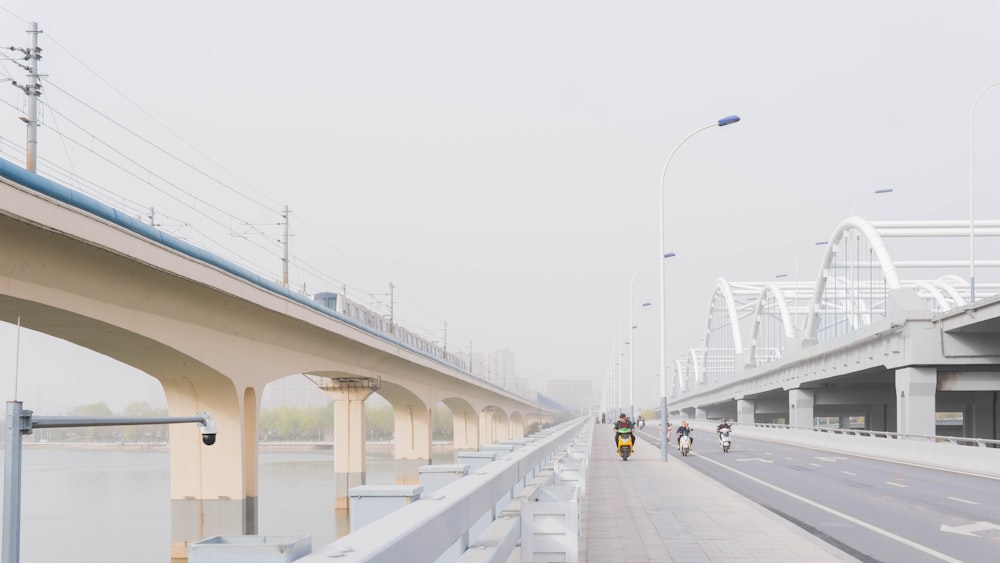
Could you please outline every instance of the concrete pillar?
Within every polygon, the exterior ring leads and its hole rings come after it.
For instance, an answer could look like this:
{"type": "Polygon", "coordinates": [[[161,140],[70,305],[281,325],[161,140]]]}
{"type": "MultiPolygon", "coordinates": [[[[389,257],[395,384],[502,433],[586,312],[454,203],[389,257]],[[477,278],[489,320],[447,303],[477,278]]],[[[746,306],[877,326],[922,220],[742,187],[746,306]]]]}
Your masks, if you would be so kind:
{"type": "Polygon", "coordinates": [[[790,389],[788,392],[789,414],[789,426],[813,427],[815,425],[814,408],[814,390],[810,389],[790,389]]]}
{"type": "Polygon", "coordinates": [[[849,429],[851,424],[851,416],[847,415],[840,415],[839,418],[839,423],[838,428],[843,429],[849,429]]]}
{"type": "Polygon", "coordinates": [[[704,420],[708,418],[708,413],[707,409],[703,408],[695,408],[695,414],[694,418],[698,420],[704,420]]]}
{"type": "Polygon", "coordinates": [[[511,422],[509,417],[503,411],[497,411],[494,415],[493,419],[494,421],[494,429],[496,440],[497,442],[510,439],[512,437],[511,432],[511,422]]]}
{"type": "Polygon", "coordinates": [[[971,436],[976,438],[997,439],[1000,429],[997,424],[1000,417],[1000,406],[998,406],[998,391],[976,391],[974,395],[971,420],[966,422],[966,427],[971,426],[971,436]]]}
{"type": "Polygon", "coordinates": [[[488,408],[479,413],[479,441],[480,447],[485,444],[490,444],[496,442],[497,440],[494,424],[494,409],[488,408]]]}
{"type": "Polygon", "coordinates": [[[737,422],[741,424],[753,424],[755,421],[755,400],[738,399],[737,402],[737,422]]]}
{"type": "Polygon", "coordinates": [[[342,510],[349,509],[349,492],[351,488],[365,484],[365,401],[376,389],[374,380],[342,379],[332,379],[323,383],[323,388],[334,400],[334,462],[335,484],[335,508],[342,510]]]}
{"type": "Polygon", "coordinates": [[[866,413],[866,430],[896,432],[896,402],[894,398],[890,403],[875,403],[868,405],[868,409],[866,413]]]}
{"type": "Polygon", "coordinates": [[[397,484],[419,484],[419,466],[430,464],[431,458],[432,434],[432,409],[421,403],[393,405],[394,411],[396,475],[395,479],[397,484]]]}
{"type": "Polygon", "coordinates": [[[510,439],[514,439],[521,438],[525,437],[525,429],[526,427],[524,419],[522,416],[518,415],[519,416],[511,416],[511,430],[510,439]]]}
{"type": "Polygon", "coordinates": [[[897,432],[905,434],[911,434],[932,436],[936,434],[936,408],[937,370],[933,367],[912,367],[895,370],[895,381],[897,404],[897,432]]]}
{"type": "Polygon", "coordinates": [[[453,410],[453,443],[456,451],[468,450],[469,451],[477,451],[480,445],[479,420],[475,412],[468,410],[453,410]]]}
{"type": "Polygon", "coordinates": [[[197,424],[173,424],[169,428],[171,501],[171,560],[186,561],[188,544],[216,535],[239,535],[255,533],[257,528],[256,500],[257,496],[256,480],[257,466],[256,449],[244,450],[248,443],[256,443],[256,404],[253,388],[248,390],[250,412],[244,412],[244,394],[237,391],[231,380],[215,372],[184,373],[176,376],[157,374],[165,391],[169,416],[192,416],[201,411],[209,412],[217,426],[217,439],[213,446],[204,445],[197,424]]]}

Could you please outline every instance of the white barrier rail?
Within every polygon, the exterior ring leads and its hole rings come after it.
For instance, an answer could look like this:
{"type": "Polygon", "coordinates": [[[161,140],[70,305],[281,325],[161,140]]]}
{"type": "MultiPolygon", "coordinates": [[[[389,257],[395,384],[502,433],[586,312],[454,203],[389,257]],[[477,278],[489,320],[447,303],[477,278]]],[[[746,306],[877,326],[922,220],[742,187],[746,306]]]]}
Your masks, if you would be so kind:
{"type": "MultiPolygon", "coordinates": [[[[943,470],[963,472],[990,477],[1000,478],[1000,448],[995,447],[1000,441],[996,440],[941,436],[932,436],[892,433],[892,432],[827,428],[823,427],[797,427],[765,423],[745,424],[732,423],[734,448],[738,446],[741,435],[745,437],[897,462],[925,466],[943,470]]],[[[690,420],[691,425],[710,436],[715,437],[716,421],[690,420]]]]}
{"type": "MultiPolygon", "coordinates": [[[[318,549],[312,554],[297,560],[301,563],[335,562],[339,563],[419,561],[435,561],[458,541],[486,514],[493,513],[497,520],[518,520],[503,516],[522,499],[517,499],[555,457],[575,443],[574,439],[584,429],[592,430],[593,418],[584,417],[535,433],[526,445],[439,489],[425,498],[399,509],[370,524],[318,549]]],[[[508,550],[502,561],[513,551],[520,536],[519,531],[516,538],[500,538],[508,550]]],[[[491,525],[480,538],[470,538],[477,548],[495,526],[491,525]]]]}

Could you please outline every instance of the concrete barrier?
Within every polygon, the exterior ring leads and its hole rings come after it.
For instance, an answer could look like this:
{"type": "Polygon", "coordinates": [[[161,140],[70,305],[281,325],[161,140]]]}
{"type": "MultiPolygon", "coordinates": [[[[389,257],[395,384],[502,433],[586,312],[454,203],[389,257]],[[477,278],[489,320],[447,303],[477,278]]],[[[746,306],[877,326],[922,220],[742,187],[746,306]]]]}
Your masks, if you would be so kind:
{"type": "MultiPolygon", "coordinates": [[[[875,435],[842,434],[816,429],[784,427],[761,427],[744,424],[733,424],[732,438],[735,447],[741,437],[784,443],[834,452],[868,457],[935,468],[1000,478],[1000,448],[990,448],[958,445],[942,441],[923,441],[918,437],[875,435]]],[[[707,436],[715,447],[715,422],[693,421],[692,425],[707,436]]]]}

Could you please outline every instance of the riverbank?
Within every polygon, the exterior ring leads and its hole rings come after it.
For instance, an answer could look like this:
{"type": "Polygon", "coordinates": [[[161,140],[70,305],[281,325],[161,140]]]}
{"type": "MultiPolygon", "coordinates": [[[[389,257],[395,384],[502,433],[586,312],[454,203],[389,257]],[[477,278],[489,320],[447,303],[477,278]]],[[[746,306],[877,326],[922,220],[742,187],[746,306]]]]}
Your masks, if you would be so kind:
{"type": "MultiPolygon", "coordinates": [[[[99,442],[43,442],[25,441],[22,446],[26,449],[69,449],[92,450],[141,451],[169,451],[169,444],[165,442],[147,443],[99,442]]],[[[332,451],[334,446],[333,442],[261,442],[257,445],[261,451],[289,452],[314,451],[332,451]]],[[[366,442],[366,448],[375,451],[390,451],[394,446],[394,442],[388,441],[377,441],[373,442],[366,442]]],[[[434,450],[452,448],[452,441],[436,441],[431,444],[434,450]]]]}

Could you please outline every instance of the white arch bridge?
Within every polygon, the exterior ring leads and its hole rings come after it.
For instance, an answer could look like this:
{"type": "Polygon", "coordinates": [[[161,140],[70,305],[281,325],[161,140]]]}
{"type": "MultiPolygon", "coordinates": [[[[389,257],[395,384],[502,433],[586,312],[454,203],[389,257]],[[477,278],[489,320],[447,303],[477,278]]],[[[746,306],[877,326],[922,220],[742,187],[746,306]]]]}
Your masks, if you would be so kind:
{"type": "Polygon", "coordinates": [[[841,427],[864,424],[866,429],[925,435],[951,435],[996,439],[1000,430],[1000,289],[995,274],[1000,260],[959,260],[939,258],[956,254],[956,244],[980,244],[989,256],[997,256],[1000,221],[976,220],[971,238],[969,221],[870,222],[853,215],[839,224],[825,243],[823,260],[814,281],[731,282],[719,277],[712,291],[702,340],[674,361],[667,409],[675,416],[733,418],[743,422],[771,422],[814,427],[818,417],[836,417],[841,427]],[[994,279],[970,284],[975,268],[994,273],[994,279]]]}

